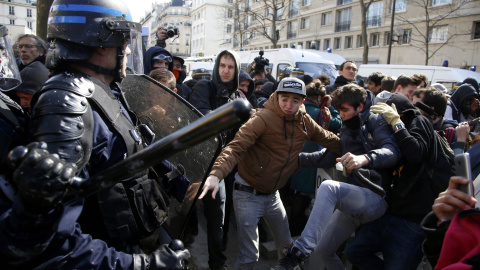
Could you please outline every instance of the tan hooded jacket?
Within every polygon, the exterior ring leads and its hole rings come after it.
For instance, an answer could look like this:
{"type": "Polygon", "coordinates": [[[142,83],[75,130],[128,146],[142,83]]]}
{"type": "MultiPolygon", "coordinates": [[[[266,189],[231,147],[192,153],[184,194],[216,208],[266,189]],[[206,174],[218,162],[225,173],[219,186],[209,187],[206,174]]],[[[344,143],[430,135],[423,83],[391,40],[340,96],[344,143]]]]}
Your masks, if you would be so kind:
{"type": "Polygon", "coordinates": [[[298,156],[307,140],[312,141],[336,153],[340,154],[340,138],[333,133],[322,128],[306,113],[303,103],[295,115],[285,115],[278,104],[278,93],[273,93],[265,104],[265,109],[259,110],[240,128],[235,137],[222,151],[216,160],[210,175],[214,175],[222,179],[229,173],[238,162],[238,174],[252,187],[261,192],[272,193],[284,186],[291,175],[300,169],[298,156]]]}

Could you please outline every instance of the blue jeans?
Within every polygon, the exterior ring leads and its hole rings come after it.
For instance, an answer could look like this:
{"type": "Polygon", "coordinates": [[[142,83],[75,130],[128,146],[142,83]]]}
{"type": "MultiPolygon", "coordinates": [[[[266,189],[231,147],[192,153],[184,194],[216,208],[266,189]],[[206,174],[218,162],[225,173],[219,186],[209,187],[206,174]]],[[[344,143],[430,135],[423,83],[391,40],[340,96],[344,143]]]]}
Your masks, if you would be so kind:
{"type": "Polygon", "coordinates": [[[394,216],[390,214],[385,214],[382,218],[362,226],[359,230],[355,237],[347,246],[345,253],[348,261],[361,269],[385,269],[392,270],[396,269],[401,270],[416,269],[421,261],[423,255],[422,250],[422,244],[425,237],[420,225],[405,220],[394,216]],[[383,260],[375,254],[379,252],[383,252],[383,260]]]}
{"type": "Polygon", "coordinates": [[[207,236],[209,260],[208,262],[210,269],[216,269],[221,267],[225,265],[226,261],[226,257],[222,250],[223,228],[224,223],[225,207],[226,192],[225,191],[225,184],[223,180],[219,184],[219,188],[214,201],[211,196],[211,191],[208,192],[206,196],[202,200],[204,207],[204,215],[206,219],[207,223],[207,236]]]}
{"type": "Polygon", "coordinates": [[[301,235],[293,244],[308,257],[317,245],[323,262],[327,269],[344,269],[343,264],[336,254],[337,250],[342,243],[351,236],[355,229],[361,225],[374,220],[382,216],[388,208],[387,204],[383,198],[368,189],[345,183],[332,180],[325,180],[320,186],[317,191],[317,195],[315,203],[306,226],[301,235]]]}
{"type": "MultiPolygon", "coordinates": [[[[233,190],[233,202],[237,223],[237,227],[239,251],[239,255],[233,269],[253,269],[256,261],[258,261],[259,253],[259,249],[258,222],[262,216],[274,239],[279,259],[284,256],[283,250],[290,245],[293,241],[290,234],[287,215],[278,191],[269,195],[256,195],[243,191],[233,190]]],[[[248,185],[237,173],[235,176],[235,182],[244,185],[248,185]]]]}

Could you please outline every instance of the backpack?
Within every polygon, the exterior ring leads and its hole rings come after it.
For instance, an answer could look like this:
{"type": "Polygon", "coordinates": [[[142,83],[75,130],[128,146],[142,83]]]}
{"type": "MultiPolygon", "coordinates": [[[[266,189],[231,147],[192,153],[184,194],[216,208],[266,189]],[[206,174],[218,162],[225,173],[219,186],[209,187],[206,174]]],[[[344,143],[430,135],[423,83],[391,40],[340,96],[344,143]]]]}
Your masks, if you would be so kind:
{"type": "Polygon", "coordinates": [[[328,130],[330,122],[331,115],[330,111],[326,106],[327,99],[323,99],[321,104],[320,105],[320,109],[319,113],[317,117],[317,123],[321,126],[326,130],[328,130]]]}

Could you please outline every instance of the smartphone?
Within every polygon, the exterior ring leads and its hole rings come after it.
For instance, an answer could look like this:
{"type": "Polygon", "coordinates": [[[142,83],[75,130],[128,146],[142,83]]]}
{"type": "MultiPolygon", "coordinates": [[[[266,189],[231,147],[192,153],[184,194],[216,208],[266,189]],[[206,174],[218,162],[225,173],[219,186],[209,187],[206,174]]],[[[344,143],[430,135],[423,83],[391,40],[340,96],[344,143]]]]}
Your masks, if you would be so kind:
{"type": "Polygon", "coordinates": [[[455,175],[464,177],[469,181],[468,184],[462,185],[459,186],[458,189],[474,197],[475,195],[474,191],[472,175],[470,163],[470,158],[469,153],[465,153],[457,155],[456,155],[454,160],[455,164],[455,175]]]}

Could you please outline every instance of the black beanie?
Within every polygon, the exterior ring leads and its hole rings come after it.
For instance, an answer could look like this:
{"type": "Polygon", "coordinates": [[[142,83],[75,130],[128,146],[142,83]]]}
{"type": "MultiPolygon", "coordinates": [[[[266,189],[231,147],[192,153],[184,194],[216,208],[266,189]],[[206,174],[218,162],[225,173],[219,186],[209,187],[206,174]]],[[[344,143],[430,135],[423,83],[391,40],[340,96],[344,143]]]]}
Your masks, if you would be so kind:
{"type": "Polygon", "coordinates": [[[23,82],[14,90],[17,91],[32,95],[42,88],[45,83],[48,79],[49,72],[45,65],[38,61],[35,61],[25,67],[20,73],[21,78],[23,82]]]}

